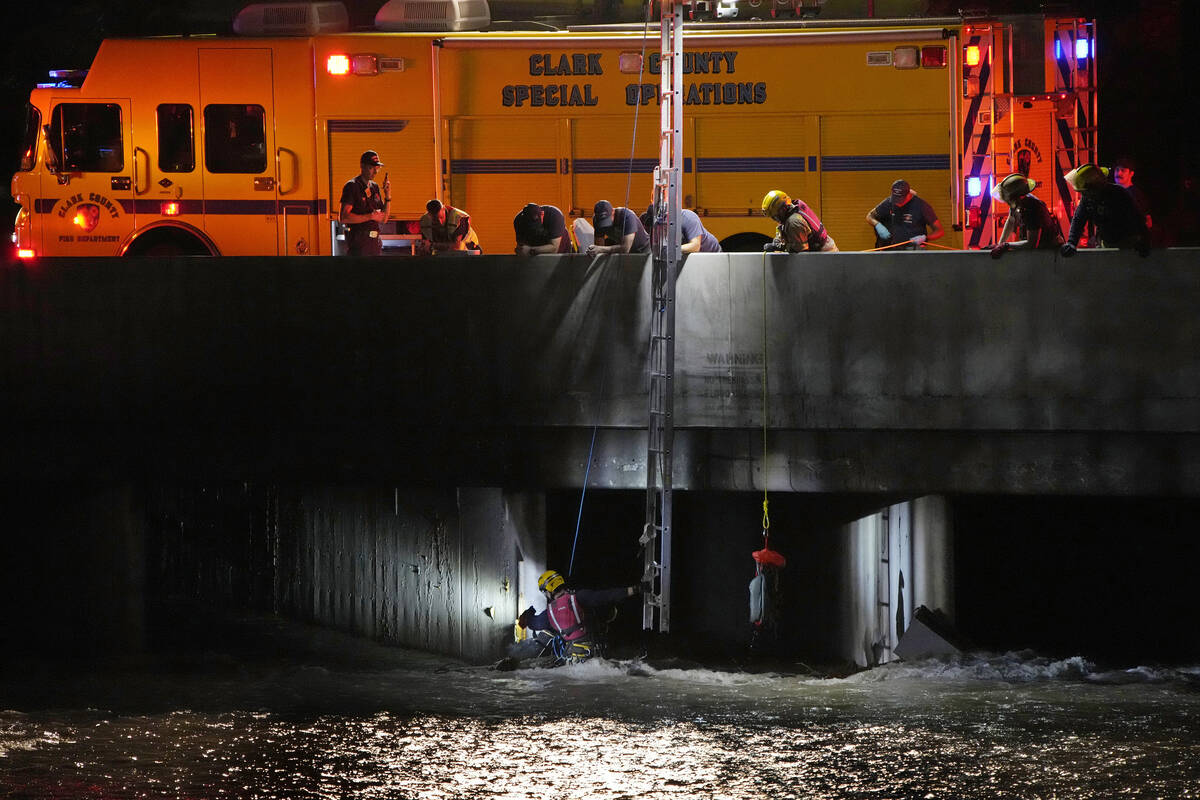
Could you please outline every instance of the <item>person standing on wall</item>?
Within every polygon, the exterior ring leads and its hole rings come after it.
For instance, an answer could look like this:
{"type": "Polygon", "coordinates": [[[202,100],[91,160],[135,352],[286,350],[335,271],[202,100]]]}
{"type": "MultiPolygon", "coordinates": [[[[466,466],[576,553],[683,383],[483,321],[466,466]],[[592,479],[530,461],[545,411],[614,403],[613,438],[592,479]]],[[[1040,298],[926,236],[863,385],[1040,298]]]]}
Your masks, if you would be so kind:
{"type": "Polygon", "coordinates": [[[382,188],[374,179],[383,164],[377,152],[367,149],[360,158],[360,174],[344,185],[340,202],[340,221],[347,226],[346,241],[349,256],[376,256],[381,254],[380,226],[389,218],[391,199],[391,185],[386,173],[382,188]]]}
{"type": "Polygon", "coordinates": [[[866,216],[866,222],[876,230],[878,247],[901,245],[894,249],[919,249],[926,242],[941,238],[945,232],[935,212],[930,205],[913,191],[906,180],[898,179],[892,184],[891,193],[866,216]]]}

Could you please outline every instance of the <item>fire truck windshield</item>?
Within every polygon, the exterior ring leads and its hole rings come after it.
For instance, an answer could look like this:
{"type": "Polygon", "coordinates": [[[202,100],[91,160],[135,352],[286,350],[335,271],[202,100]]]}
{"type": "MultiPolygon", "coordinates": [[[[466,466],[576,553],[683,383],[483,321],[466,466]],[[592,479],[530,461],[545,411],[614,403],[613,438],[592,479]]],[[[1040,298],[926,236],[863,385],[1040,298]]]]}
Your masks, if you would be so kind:
{"type": "Polygon", "coordinates": [[[29,171],[33,169],[36,159],[41,116],[39,110],[31,104],[26,104],[25,113],[25,121],[21,147],[20,171],[29,171]]]}

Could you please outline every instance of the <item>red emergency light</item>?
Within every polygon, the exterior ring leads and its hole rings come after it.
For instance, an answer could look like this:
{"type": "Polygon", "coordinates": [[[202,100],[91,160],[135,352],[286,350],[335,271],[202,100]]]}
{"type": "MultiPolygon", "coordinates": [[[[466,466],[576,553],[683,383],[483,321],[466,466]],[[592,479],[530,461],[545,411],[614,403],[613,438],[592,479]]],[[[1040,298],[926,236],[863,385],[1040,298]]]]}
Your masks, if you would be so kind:
{"type": "Polygon", "coordinates": [[[926,46],[921,48],[921,66],[924,68],[944,68],[947,64],[947,48],[943,46],[926,46]]]}
{"type": "Polygon", "coordinates": [[[36,252],[30,248],[19,248],[17,251],[17,255],[18,259],[32,259],[36,257],[36,252]]]}
{"type": "Polygon", "coordinates": [[[160,211],[163,216],[177,216],[180,212],[180,204],[176,201],[162,201],[160,211]]]}

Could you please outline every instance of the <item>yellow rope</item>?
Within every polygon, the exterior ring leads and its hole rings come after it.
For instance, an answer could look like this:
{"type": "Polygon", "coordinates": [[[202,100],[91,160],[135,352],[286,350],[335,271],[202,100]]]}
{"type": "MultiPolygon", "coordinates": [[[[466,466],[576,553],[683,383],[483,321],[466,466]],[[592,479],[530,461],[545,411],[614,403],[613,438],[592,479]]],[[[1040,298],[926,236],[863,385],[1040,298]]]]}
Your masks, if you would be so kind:
{"type": "MultiPolygon", "coordinates": [[[[912,239],[905,241],[870,249],[862,252],[878,252],[906,246],[912,244],[912,239]]],[[[934,248],[957,251],[959,248],[942,245],[927,241],[918,246],[924,248],[934,248]]]]}
{"type": "Polygon", "coordinates": [[[762,411],[763,433],[762,463],[763,483],[763,503],[762,524],[764,538],[770,526],[768,502],[767,479],[767,435],[768,413],[768,372],[767,329],[768,325],[767,308],[768,293],[767,288],[767,260],[765,251],[762,256],[763,316],[763,383],[762,387],[763,407],[762,411]]]}

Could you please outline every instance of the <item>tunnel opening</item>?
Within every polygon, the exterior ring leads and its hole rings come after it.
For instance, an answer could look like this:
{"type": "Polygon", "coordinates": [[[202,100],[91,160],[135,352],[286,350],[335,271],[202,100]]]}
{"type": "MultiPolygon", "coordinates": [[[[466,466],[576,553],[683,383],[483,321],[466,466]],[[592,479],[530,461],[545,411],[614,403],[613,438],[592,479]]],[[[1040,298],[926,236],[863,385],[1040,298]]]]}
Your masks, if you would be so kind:
{"type": "Polygon", "coordinates": [[[1193,498],[1151,497],[1136,498],[978,495],[951,498],[956,534],[957,625],[977,647],[995,651],[1029,649],[1051,656],[1081,656],[1126,665],[1156,662],[1194,663],[1200,656],[1200,647],[1190,625],[1200,610],[1200,597],[1195,584],[1196,565],[1200,563],[1200,537],[1196,532],[1200,501],[1193,498]]]}
{"type": "MultiPolygon", "coordinates": [[[[530,531],[526,549],[586,588],[635,585],[642,578],[638,542],[645,510],[643,491],[589,489],[580,516],[579,490],[519,493],[486,490],[471,517],[463,511],[462,490],[370,488],[336,490],[242,484],[174,487],[98,486],[67,483],[5,486],[10,515],[0,550],[11,590],[5,647],[11,652],[69,652],[75,655],[190,646],[229,638],[220,621],[229,613],[270,614],[345,630],[378,641],[450,653],[457,636],[477,635],[480,660],[500,651],[520,608],[510,580],[523,553],[505,538],[508,528],[530,531]],[[496,544],[489,533],[466,539],[469,530],[497,530],[496,544]]],[[[1189,629],[1200,607],[1193,576],[1200,554],[1196,525],[1200,498],[955,495],[945,499],[952,535],[952,619],[964,645],[989,652],[1028,651],[1051,657],[1081,656],[1111,665],[1200,662],[1200,648],[1189,629]]],[[[750,553],[762,546],[761,493],[680,491],[676,492],[672,633],[664,638],[642,632],[640,601],[621,604],[609,636],[616,657],[669,656],[730,665],[797,661],[837,668],[845,661],[847,605],[874,600],[844,574],[849,556],[869,563],[871,553],[847,555],[853,524],[907,498],[888,494],[770,494],[771,545],[789,560],[780,577],[778,635],[754,650],[747,589],[756,569],[750,553]]]]}

